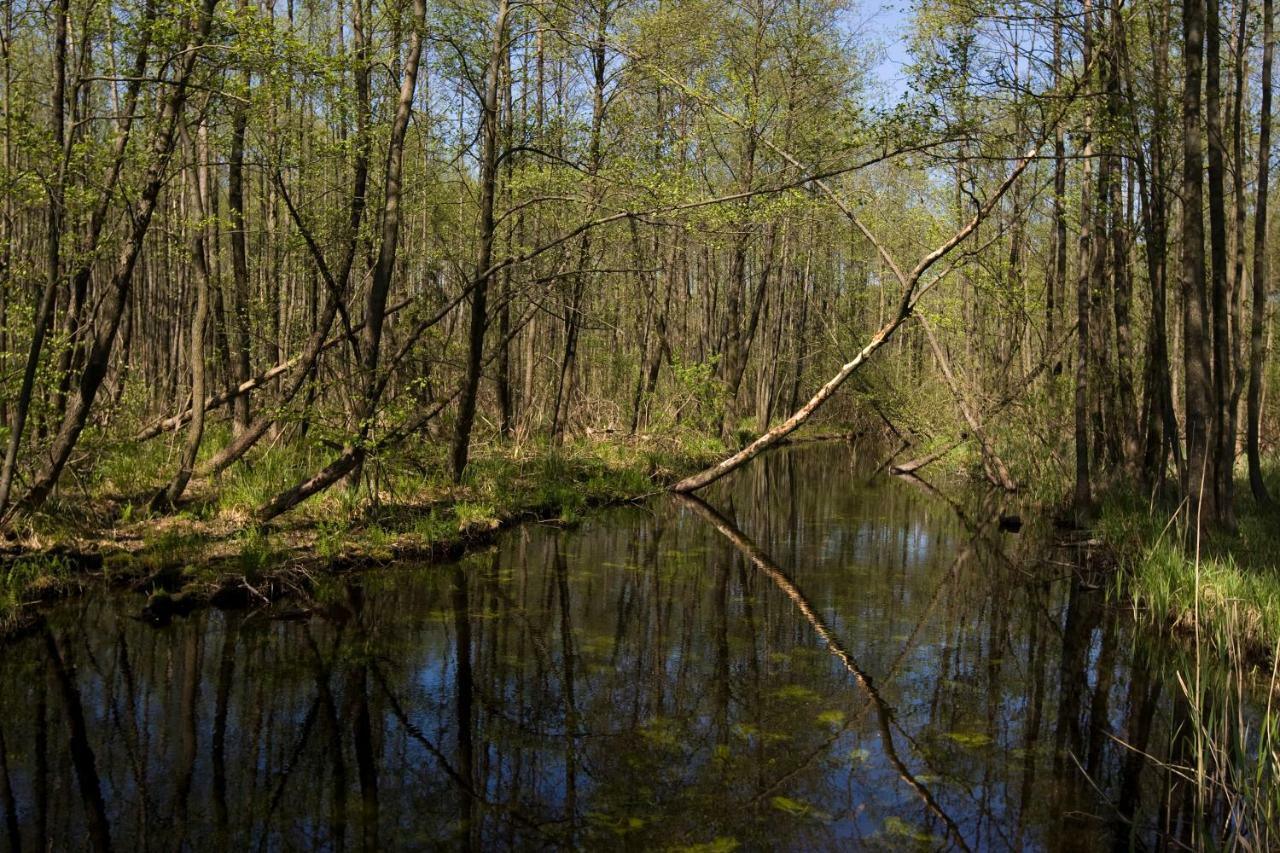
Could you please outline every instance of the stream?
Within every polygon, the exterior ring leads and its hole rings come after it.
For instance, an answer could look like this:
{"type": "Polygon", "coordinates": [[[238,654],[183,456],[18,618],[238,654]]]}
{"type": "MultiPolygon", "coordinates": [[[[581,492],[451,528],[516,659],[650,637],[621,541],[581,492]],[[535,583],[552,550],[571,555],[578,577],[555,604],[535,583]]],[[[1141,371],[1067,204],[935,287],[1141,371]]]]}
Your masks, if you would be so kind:
{"type": "Polygon", "coordinates": [[[296,601],[261,611],[200,610],[159,630],[138,619],[142,595],[95,590],[47,609],[42,626],[0,648],[0,850],[266,850],[529,849],[1095,849],[1157,843],[1191,801],[1162,762],[1176,759],[1182,708],[1168,650],[1106,601],[1107,575],[1082,570],[1033,523],[1019,535],[1000,531],[992,498],[954,505],[921,485],[873,472],[877,460],[839,443],[774,451],[704,493],[705,503],[663,495],[642,505],[596,511],[575,529],[532,523],[505,531],[494,546],[449,565],[396,565],[319,582],[324,607],[303,612],[296,601]]]}

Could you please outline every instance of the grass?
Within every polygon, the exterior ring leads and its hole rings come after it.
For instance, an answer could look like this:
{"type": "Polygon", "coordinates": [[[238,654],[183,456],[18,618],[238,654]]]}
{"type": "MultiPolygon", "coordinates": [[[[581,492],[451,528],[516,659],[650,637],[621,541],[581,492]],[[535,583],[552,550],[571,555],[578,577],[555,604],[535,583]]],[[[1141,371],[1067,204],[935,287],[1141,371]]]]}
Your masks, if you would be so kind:
{"type": "Polygon", "coordinates": [[[157,608],[198,596],[211,597],[238,583],[259,597],[263,589],[317,590],[334,571],[392,559],[454,557],[467,547],[488,541],[498,529],[517,521],[536,518],[574,525],[591,506],[637,500],[662,489],[666,484],[724,455],[725,447],[716,440],[684,435],[678,439],[579,441],[556,447],[544,442],[477,446],[462,483],[454,484],[448,474],[447,447],[435,444],[369,461],[357,487],[335,486],[265,528],[252,520],[255,508],[324,464],[331,451],[316,446],[275,446],[230,469],[219,481],[194,489],[177,513],[153,516],[146,503],[168,469],[155,445],[123,444],[98,461],[104,471],[80,492],[61,495],[58,511],[26,518],[25,549],[5,562],[0,554],[0,636],[21,625],[35,602],[66,593],[91,576],[153,592],[157,608]]]}
{"type": "Polygon", "coordinates": [[[1160,508],[1129,491],[1113,490],[1102,499],[1095,531],[1116,552],[1126,570],[1118,575],[1112,594],[1130,602],[1139,618],[1182,637],[1187,651],[1173,673],[1188,712],[1184,728],[1173,734],[1191,745],[1182,764],[1170,769],[1191,784],[1203,824],[1194,828],[1197,847],[1269,851],[1280,845],[1280,690],[1280,540],[1275,535],[1277,515],[1254,504],[1245,483],[1237,484],[1239,528],[1235,534],[1202,530],[1198,537],[1192,521],[1176,509],[1160,508]]]}
{"type": "Polygon", "coordinates": [[[21,615],[26,605],[59,593],[74,573],[71,561],[64,556],[56,554],[37,554],[18,558],[0,568],[0,632],[17,627],[21,624],[21,615]]]}
{"type": "Polygon", "coordinates": [[[1214,531],[1202,532],[1198,551],[1182,543],[1196,540],[1188,535],[1187,522],[1176,510],[1153,508],[1147,500],[1129,492],[1111,492],[1102,499],[1095,529],[1100,538],[1115,550],[1127,569],[1119,587],[1141,613],[1187,636],[1197,631],[1200,640],[1217,654],[1232,653],[1232,659],[1253,669],[1267,670],[1280,640],[1280,537],[1276,537],[1277,517],[1258,508],[1250,498],[1239,501],[1239,531],[1235,535],[1214,531]]]}
{"type": "MultiPolygon", "coordinates": [[[[1182,766],[1172,769],[1193,785],[1197,813],[1204,821],[1193,828],[1195,847],[1206,849],[1274,850],[1280,847],[1280,710],[1274,703],[1279,685],[1275,663],[1260,685],[1243,677],[1244,669],[1237,666],[1221,667],[1203,657],[1208,653],[1198,631],[1193,631],[1191,664],[1174,672],[1188,711],[1184,730],[1173,735],[1185,737],[1190,746],[1182,766]]],[[[1228,648],[1228,657],[1237,660],[1244,650],[1228,648]]]]}

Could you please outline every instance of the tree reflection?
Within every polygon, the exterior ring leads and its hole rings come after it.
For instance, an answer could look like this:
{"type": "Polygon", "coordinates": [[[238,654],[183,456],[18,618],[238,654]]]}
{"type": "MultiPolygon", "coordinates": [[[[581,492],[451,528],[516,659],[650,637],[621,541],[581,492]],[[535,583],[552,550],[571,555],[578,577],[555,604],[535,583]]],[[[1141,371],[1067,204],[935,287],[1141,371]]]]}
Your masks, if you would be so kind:
{"type": "Polygon", "coordinates": [[[713,843],[802,849],[856,846],[984,848],[1158,845],[1193,819],[1183,786],[1144,756],[1177,760],[1180,704],[1161,687],[1163,657],[1131,635],[1097,592],[1054,565],[1037,567],[1042,544],[992,534],[998,506],[963,501],[962,514],[925,488],[866,474],[845,449],[826,447],[781,452],[711,489],[716,506],[669,500],[599,514],[572,531],[537,524],[512,530],[493,549],[448,566],[397,566],[338,584],[306,614],[199,612],[158,631],[130,617],[141,603],[133,597],[90,597],[49,610],[46,628],[16,641],[0,657],[0,808],[5,849],[312,849],[678,846],[713,843]]]}

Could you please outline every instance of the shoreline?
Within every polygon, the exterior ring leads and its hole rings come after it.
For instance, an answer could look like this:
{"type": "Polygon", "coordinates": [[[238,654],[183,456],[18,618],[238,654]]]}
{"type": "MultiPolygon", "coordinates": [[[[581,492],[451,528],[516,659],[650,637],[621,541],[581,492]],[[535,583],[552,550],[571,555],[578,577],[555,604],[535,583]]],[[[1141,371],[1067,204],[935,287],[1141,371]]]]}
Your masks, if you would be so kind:
{"type": "Polygon", "coordinates": [[[1102,497],[1092,528],[1095,534],[1114,554],[1120,567],[1115,588],[1110,591],[1120,603],[1130,606],[1136,618],[1178,642],[1200,643],[1224,663],[1254,678],[1273,679],[1280,643],[1280,542],[1276,542],[1274,513],[1242,500],[1237,534],[1205,530],[1199,542],[1199,554],[1182,546],[1187,533],[1174,512],[1130,492],[1116,491],[1102,497]]]}
{"type": "MultiPolygon", "coordinates": [[[[242,512],[222,509],[202,518],[214,500],[195,493],[177,513],[129,518],[129,503],[118,496],[113,499],[115,518],[109,523],[61,535],[38,530],[27,537],[36,547],[0,546],[0,644],[37,625],[41,608],[93,589],[127,589],[150,595],[141,617],[159,625],[201,607],[242,608],[267,605],[291,596],[310,597],[321,581],[398,561],[448,562],[492,543],[501,532],[528,521],[575,526],[584,512],[643,501],[667,490],[668,485],[720,459],[726,448],[711,440],[584,439],[563,448],[508,446],[479,458],[473,475],[465,485],[442,485],[437,478],[422,474],[418,500],[377,500],[351,509],[347,496],[336,490],[269,524],[254,523],[242,512]]],[[[858,432],[830,430],[792,437],[783,446],[852,440],[858,432]]]]}
{"type": "Polygon", "coordinates": [[[566,449],[513,456],[509,451],[489,456],[477,476],[465,485],[444,487],[423,478],[424,501],[373,502],[345,518],[336,515],[345,496],[336,492],[306,507],[306,511],[263,525],[224,512],[207,519],[178,514],[139,519],[35,548],[13,547],[0,550],[0,643],[36,625],[41,608],[97,587],[151,593],[142,617],[159,624],[200,607],[244,608],[314,591],[318,581],[401,560],[444,562],[491,543],[503,531],[526,521],[578,524],[584,511],[641,501],[661,492],[672,482],[717,459],[721,448],[609,440],[577,443],[566,449]]]}

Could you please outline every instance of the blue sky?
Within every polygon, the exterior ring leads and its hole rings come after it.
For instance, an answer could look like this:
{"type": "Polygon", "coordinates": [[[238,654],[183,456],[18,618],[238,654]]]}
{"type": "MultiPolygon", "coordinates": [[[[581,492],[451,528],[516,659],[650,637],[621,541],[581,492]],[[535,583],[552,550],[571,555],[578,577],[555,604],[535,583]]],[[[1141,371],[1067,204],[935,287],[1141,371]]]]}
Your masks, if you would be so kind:
{"type": "Polygon", "coordinates": [[[902,69],[911,60],[908,51],[908,40],[913,12],[906,0],[867,0],[866,4],[853,13],[854,27],[871,39],[882,53],[873,70],[873,89],[885,103],[894,103],[905,89],[906,80],[902,69]]]}

